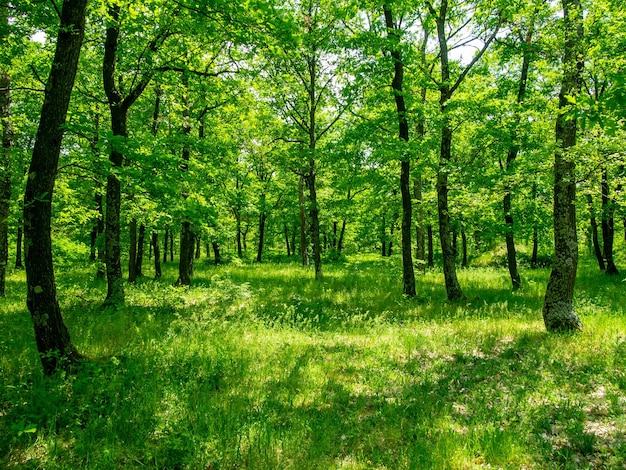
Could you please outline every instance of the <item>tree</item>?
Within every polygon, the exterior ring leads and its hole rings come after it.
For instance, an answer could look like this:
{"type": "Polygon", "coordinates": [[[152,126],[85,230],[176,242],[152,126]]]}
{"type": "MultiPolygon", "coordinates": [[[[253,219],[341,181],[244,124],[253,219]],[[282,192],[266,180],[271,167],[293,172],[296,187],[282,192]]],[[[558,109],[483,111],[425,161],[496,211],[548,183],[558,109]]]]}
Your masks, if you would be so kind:
{"type": "Polygon", "coordinates": [[[577,126],[577,119],[572,110],[572,104],[580,93],[583,67],[583,11],[579,0],[562,0],[563,14],[563,25],[565,38],[562,65],[562,82],[559,97],[559,109],[555,127],[556,147],[554,157],[554,195],[553,210],[554,238],[554,260],[546,291],[543,309],[543,320],[548,331],[579,330],[582,326],[574,308],[573,299],[578,261],[578,249],[575,200],[576,192],[575,157],[573,150],[576,144],[577,126]]]}
{"type": "Polygon", "coordinates": [[[461,68],[455,80],[452,76],[449,58],[450,48],[449,41],[462,29],[449,25],[450,17],[459,16],[452,7],[457,5],[450,5],[448,0],[441,0],[437,10],[430,1],[426,2],[429,12],[436,21],[440,63],[441,78],[438,80],[433,77],[439,91],[439,103],[441,115],[441,135],[439,169],[437,175],[437,190],[440,240],[442,249],[444,277],[448,299],[452,301],[457,301],[463,299],[464,295],[457,278],[455,264],[455,254],[452,245],[449,207],[448,198],[448,176],[452,154],[453,127],[449,110],[449,103],[455,92],[463,82],[468,74],[483,55],[499,31],[501,20],[500,14],[496,15],[498,20],[486,37],[482,46],[473,58],[470,63],[461,68]]]}
{"type": "MultiPolygon", "coordinates": [[[[11,78],[7,71],[4,63],[0,63],[0,116],[2,131],[0,157],[0,297],[5,295],[6,275],[6,270],[8,263],[8,246],[9,214],[11,198],[11,153],[13,146],[13,127],[10,108],[11,98],[11,78]]],[[[0,41],[4,42],[9,34],[9,23],[7,5],[0,5],[0,41]]]]}
{"type": "MultiPolygon", "coordinates": [[[[412,219],[412,206],[410,186],[410,156],[405,154],[401,159],[401,172],[400,183],[403,215],[402,220],[402,246],[403,268],[403,291],[406,296],[416,296],[415,279],[413,266],[411,241],[412,219]]],[[[394,70],[394,75],[392,83],[392,88],[398,116],[399,138],[405,142],[409,142],[409,127],[406,106],[403,93],[404,64],[400,52],[396,46],[389,51],[393,60],[394,70]]],[[[389,35],[397,42],[399,42],[398,31],[398,26],[394,20],[392,10],[385,3],[383,7],[386,27],[389,35]]]]}
{"type": "Polygon", "coordinates": [[[47,83],[35,145],[29,169],[24,201],[25,262],[27,281],[27,305],[32,317],[38,349],[45,374],[50,375],[58,369],[71,370],[81,358],[71,341],[69,333],[63,321],[57,297],[53,266],[51,232],[51,215],[52,199],[64,128],[84,34],[87,0],[64,0],[60,14],[60,21],[54,58],[47,83]]]}

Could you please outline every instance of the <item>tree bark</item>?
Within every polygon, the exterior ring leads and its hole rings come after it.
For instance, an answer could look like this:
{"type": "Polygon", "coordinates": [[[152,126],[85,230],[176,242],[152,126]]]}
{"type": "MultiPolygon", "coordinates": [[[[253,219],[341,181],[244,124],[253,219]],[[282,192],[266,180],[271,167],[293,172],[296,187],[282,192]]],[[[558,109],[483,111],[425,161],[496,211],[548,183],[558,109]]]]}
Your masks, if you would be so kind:
{"type": "Polygon", "coordinates": [[[81,358],[71,341],[69,333],[63,321],[57,297],[53,265],[51,235],[51,220],[52,198],[66,118],[76,74],[84,33],[87,0],[64,0],[63,2],[54,58],[45,91],[36,139],[29,169],[24,198],[24,224],[27,289],[27,306],[31,314],[38,349],[45,375],[50,375],[60,368],[70,372],[81,358]]]}
{"type": "Polygon", "coordinates": [[[142,277],[143,275],[142,269],[143,263],[144,252],[145,238],[145,231],[146,229],[144,224],[140,224],[139,229],[137,240],[136,263],[135,271],[136,277],[142,277]]]}
{"type": "MultiPolygon", "coordinates": [[[[410,158],[406,154],[401,157],[401,170],[400,183],[402,206],[403,211],[401,229],[402,242],[401,240],[403,267],[403,293],[411,297],[416,295],[414,268],[413,268],[411,235],[412,227],[412,205],[410,187],[410,158]]],[[[409,142],[409,130],[406,106],[403,91],[404,66],[400,52],[393,47],[390,52],[394,66],[394,76],[392,82],[392,87],[398,120],[399,138],[405,142],[409,142]]],[[[388,37],[392,38],[396,41],[399,41],[397,26],[394,21],[391,9],[385,3],[383,7],[388,37]]]]}
{"type": "Polygon", "coordinates": [[[426,240],[426,236],[424,224],[424,219],[422,203],[423,203],[423,185],[422,176],[418,175],[414,180],[414,196],[417,202],[416,233],[416,258],[419,262],[421,270],[425,272],[426,266],[426,248],[425,244],[426,240]]]}
{"type": "Polygon", "coordinates": [[[260,263],[262,260],[263,249],[264,245],[265,231],[265,225],[267,217],[266,213],[262,210],[259,216],[259,235],[257,255],[256,261],[260,263]]]}
{"type": "Polygon", "coordinates": [[[284,224],[284,230],[285,240],[287,252],[287,257],[289,258],[291,255],[291,249],[289,241],[289,236],[288,229],[286,224],[284,224]]]}
{"type": "Polygon", "coordinates": [[[428,267],[433,269],[434,265],[434,259],[433,238],[433,234],[432,225],[428,224],[430,225],[427,225],[427,247],[428,245],[427,259],[428,267]]]}
{"type": "Polygon", "coordinates": [[[464,267],[468,267],[467,248],[467,238],[466,234],[464,230],[461,230],[462,246],[462,262],[461,266],[464,267]]]}
{"type": "MultiPolygon", "coordinates": [[[[191,278],[193,274],[193,267],[195,243],[195,235],[192,229],[192,223],[188,220],[184,220],[181,226],[180,242],[179,265],[179,275],[176,284],[183,286],[189,286],[191,278]]],[[[189,83],[189,77],[187,73],[183,73],[182,77],[183,97],[183,134],[186,140],[191,133],[190,117],[190,106],[188,101],[189,83]]],[[[186,141],[183,146],[182,155],[183,164],[180,167],[184,174],[188,169],[188,163],[190,160],[190,149],[189,145],[186,141]]],[[[238,219],[238,241],[240,234],[240,228],[238,219]]],[[[185,200],[187,196],[185,192],[182,196],[185,200]]]]}
{"type": "MultiPolygon", "coordinates": [[[[518,270],[517,259],[514,237],[514,222],[512,214],[511,189],[509,183],[505,181],[505,193],[503,199],[503,206],[505,225],[505,238],[507,250],[507,264],[512,284],[513,289],[518,289],[522,287],[521,277],[518,270]]],[[[527,87],[528,75],[531,59],[530,50],[534,33],[534,16],[524,39],[524,45],[521,71],[517,97],[517,103],[520,104],[524,101],[527,87]]],[[[520,122],[519,116],[516,116],[515,128],[511,131],[511,144],[507,152],[506,165],[504,169],[508,172],[512,170],[519,151],[519,147],[515,142],[517,138],[517,128],[520,122]]]]}
{"type": "Polygon", "coordinates": [[[128,279],[129,283],[135,283],[137,275],[136,271],[137,241],[137,222],[134,218],[130,221],[129,228],[129,246],[128,275],[128,279]]]}
{"type": "Polygon", "coordinates": [[[316,280],[321,280],[323,276],[322,272],[321,255],[320,230],[319,217],[319,207],[317,199],[316,178],[315,159],[309,159],[309,172],[305,180],[309,191],[309,200],[310,208],[309,212],[311,233],[311,239],[313,251],[313,257],[316,280]]]}
{"type": "MultiPolygon", "coordinates": [[[[15,269],[23,269],[24,267],[22,261],[23,232],[23,220],[21,216],[18,222],[16,238],[16,246],[15,265],[15,269]]],[[[23,209],[22,212],[23,214],[23,209]]]]}
{"type": "Polygon", "coordinates": [[[154,264],[155,274],[154,279],[159,279],[162,275],[161,263],[158,237],[158,232],[154,231],[152,234],[152,244],[154,252],[154,264]]]}
{"type": "Polygon", "coordinates": [[[214,261],[215,265],[217,265],[221,264],[221,256],[219,246],[220,245],[216,242],[212,242],[212,247],[214,255],[214,261]]]}
{"type": "Polygon", "coordinates": [[[339,254],[342,253],[344,244],[345,230],[346,230],[347,220],[343,218],[339,237],[337,245],[337,251],[339,254]]]}
{"type": "Polygon", "coordinates": [[[166,228],[164,238],[164,248],[163,259],[163,263],[166,263],[167,261],[168,248],[169,238],[169,230],[170,229],[166,228]]]}
{"type": "Polygon", "coordinates": [[[587,194],[587,201],[590,214],[590,218],[591,236],[594,253],[600,270],[604,272],[606,268],[604,262],[603,253],[599,243],[597,223],[593,206],[593,199],[591,194],[587,194]]]}
{"type": "Polygon", "coordinates": [[[575,198],[576,190],[575,161],[569,152],[576,144],[577,123],[576,117],[565,114],[570,106],[568,98],[575,97],[580,93],[583,67],[583,21],[580,0],[562,0],[565,38],[562,85],[559,97],[559,111],[556,122],[555,130],[556,144],[554,170],[554,207],[553,205],[555,254],[551,274],[547,286],[543,309],[543,318],[547,331],[557,331],[576,330],[583,327],[575,312],[573,299],[578,259],[578,246],[576,224],[575,198]]]}
{"type": "Polygon", "coordinates": [[[606,268],[605,273],[612,276],[619,275],[619,272],[614,262],[613,254],[614,232],[614,207],[615,201],[611,201],[610,196],[610,189],[608,179],[608,173],[605,167],[602,172],[602,182],[601,186],[602,190],[602,224],[601,222],[604,256],[605,261],[606,259],[606,268]]]}
{"type": "Polygon", "coordinates": [[[298,189],[299,201],[300,229],[300,251],[302,263],[302,266],[309,266],[308,252],[306,230],[306,217],[304,195],[304,178],[300,176],[298,189]]]}
{"type": "Polygon", "coordinates": [[[448,168],[451,161],[451,146],[453,134],[452,126],[447,111],[447,104],[452,95],[452,91],[450,87],[450,75],[448,55],[448,47],[446,34],[447,0],[442,0],[439,12],[434,12],[436,17],[441,67],[441,82],[439,86],[440,98],[439,103],[442,116],[440,154],[440,160],[437,175],[437,193],[440,241],[442,249],[444,278],[448,300],[457,301],[465,298],[457,278],[455,263],[455,254],[452,246],[448,197],[448,168]]]}
{"type": "MultiPolygon", "coordinates": [[[[2,123],[2,147],[0,158],[0,296],[5,296],[6,282],[6,272],[8,264],[8,238],[9,226],[8,222],[10,209],[11,195],[11,154],[13,146],[14,134],[13,126],[10,112],[11,94],[10,90],[11,84],[11,80],[9,76],[4,70],[0,70],[0,119],[2,123]]],[[[5,6],[0,6],[0,12],[2,23],[2,29],[8,28],[8,20],[5,6]]]]}

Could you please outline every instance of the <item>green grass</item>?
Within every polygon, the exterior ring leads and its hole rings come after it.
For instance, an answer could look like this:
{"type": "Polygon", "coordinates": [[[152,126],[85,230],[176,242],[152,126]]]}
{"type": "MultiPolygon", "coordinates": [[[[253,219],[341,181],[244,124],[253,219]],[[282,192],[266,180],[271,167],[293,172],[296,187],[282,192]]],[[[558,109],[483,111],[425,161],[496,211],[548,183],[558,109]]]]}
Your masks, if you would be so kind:
{"type": "Polygon", "coordinates": [[[511,293],[506,270],[486,267],[459,271],[460,281],[470,302],[456,305],[447,303],[440,271],[417,275],[418,297],[410,300],[401,295],[401,259],[359,254],[343,263],[325,265],[325,281],[316,284],[312,270],[288,263],[211,265],[200,261],[191,290],[172,287],[177,267],[167,264],[163,279],[127,287],[127,306],[114,311],[100,308],[106,285],[92,280],[92,269],[73,266],[57,273],[59,297],[67,325],[79,350],[94,359],[74,376],[43,377],[37,356],[30,317],[25,307],[23,273],[13,273],[8,280],[8,297],[0,302],[0,467],[61,469],[72,468],[107,469],[127,468],[282,469],[548,469],[623,468],[626,464],[626,287],[623,278],[607,278],[586,264],[580,270],[576,296],[577,310],[586,328],[580,334],[547,335],[540,317],[548,270],[523,270],[525,289],[511,293]]]}

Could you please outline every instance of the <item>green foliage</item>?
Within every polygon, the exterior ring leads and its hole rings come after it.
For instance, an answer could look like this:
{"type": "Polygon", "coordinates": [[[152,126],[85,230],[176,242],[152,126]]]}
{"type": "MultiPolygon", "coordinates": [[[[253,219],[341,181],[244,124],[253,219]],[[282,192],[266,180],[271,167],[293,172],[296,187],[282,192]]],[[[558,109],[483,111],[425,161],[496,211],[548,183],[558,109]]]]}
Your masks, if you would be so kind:
{"type": "Polygon", "coordinates": [[[127,305],[113,312],[99,309],[102,281],[89,281],[89,272],[75,264],[57,275],[61,302],[75,344],[90,358],[75,376],[42,377],[24,305],[23,273],[9,276],[9,297],[0,300],[0,345],[4,353],[0,359],[0,465],[55,468],[405,468],[618,468],[626,464],[626,440],[621,430],[626,424],[626,349],[622,279],[599,277],[591,266],[580,269],[576,302],[587,329],[578,335],[553,336],[544,332],[540,315],[546,270],[524,271],[525,289],[511,293],[503,268],[464,269],[459,275],[473,301],[453,306],[445,302],[445,290],[435,282],[442,273],[434,271],[418,276],[418,298],[402,299],[398,281],[401,275],[400,258],[361,255],[328,265],[324,283],[314,282],[312,272],[290,263],[234,264],[219,268],[202,263],[196,265],[195,287],[183,289],[172,287],[177,272],[167,264],[162,281],[143,281],[127,288],[127,305]]]}

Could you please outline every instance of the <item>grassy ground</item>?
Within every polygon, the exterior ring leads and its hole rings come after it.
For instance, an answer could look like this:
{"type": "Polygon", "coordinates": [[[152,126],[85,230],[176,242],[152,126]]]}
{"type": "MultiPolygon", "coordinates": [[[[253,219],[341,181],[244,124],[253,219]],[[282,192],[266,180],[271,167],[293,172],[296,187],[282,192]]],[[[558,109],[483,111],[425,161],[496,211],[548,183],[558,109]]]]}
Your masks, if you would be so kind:
{"type": "Polygon", "coordinates": [[[287,263],[211,265],[198,263],[193,289],[174,288],[175,266],[167,264],[162,282],[144,281],[127,289],[127,306],[116,311],[100,309],[105,285],[92,280],[92,270],[65,267],[58,272],[59,299],[77,349],[95,359],[74,376],[45,379],[41,373],[24,298],[23,272],[10,275],[7,298],[0,301],[0,467],[62,469],[70,468],[339,469],[472,469],[476,468],[539,469],[625,468],[626,464],[626,289],[623,276],[609,279],[590,266],[581,268],[577,286],[577,310],[586,328],[576,335],[548,335],[541,321],[541,308],[548,270],[524,271],[525,289],[511,293],[505,269],[481,268],[460,271],[460,281],[471,301],[461,305],[447,304],[440,271],[418,275],[418,297],[406,300],[401,294],[400,258],[382,259],[375,255],[362,255],[325,267],[325,282],[314,283],[312,271],[287,263]]]}

